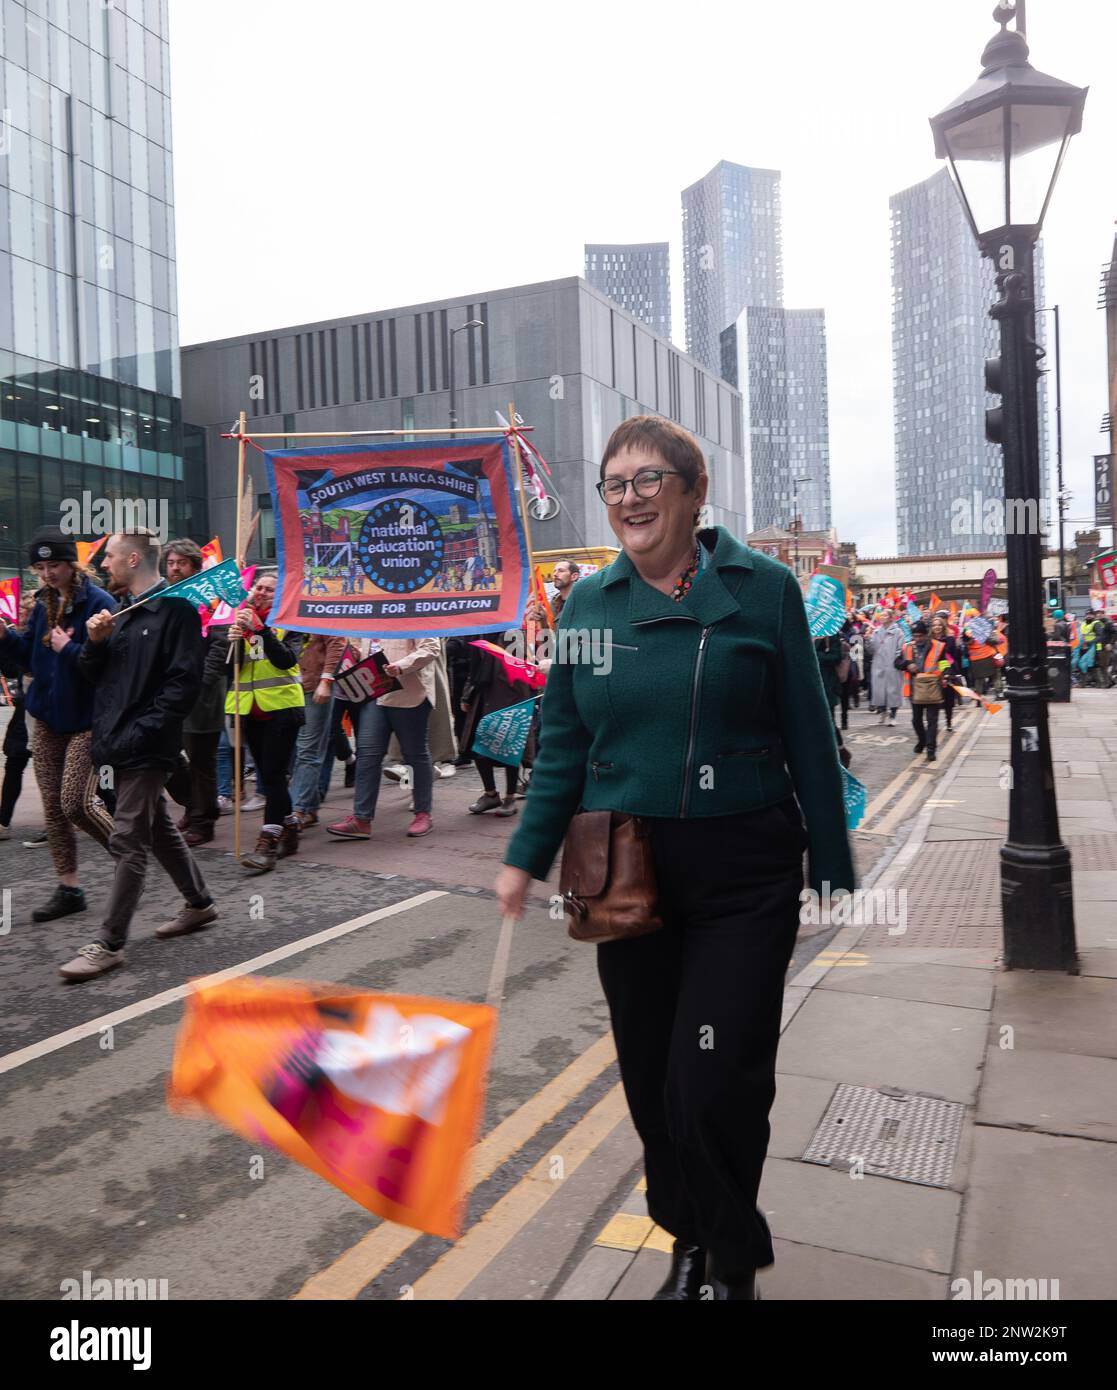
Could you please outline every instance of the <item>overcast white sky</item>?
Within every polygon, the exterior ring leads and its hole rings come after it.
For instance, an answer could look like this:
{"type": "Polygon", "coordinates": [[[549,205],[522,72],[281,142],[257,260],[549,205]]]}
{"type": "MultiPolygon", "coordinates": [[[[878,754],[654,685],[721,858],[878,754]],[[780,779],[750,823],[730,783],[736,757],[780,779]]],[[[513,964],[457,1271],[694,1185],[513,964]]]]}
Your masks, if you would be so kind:
{"type": "MultiPolygon", "coordinates": [[[[684,347],[679,192],[721,159],[782,170],[785,300],[789,307],[823,306],[828,315],[832,489],[836,526],[865,555],[895,553],[888,196],[936,171],[928,119],[977,78],[982,47],[995,31],[992,0],[736,0],[537,3],[347,0],[170,0],[180,329],[183,344],[581,273],[583,242],[671,240],[675,340],[684,347]]],[[[1073,143],[1045,226],[1048,301],[1063,307],[1064,455],[1074,519],[1092,513],[1092,455],[1105,451],[1104,314],[1095,307],[1101,265],[1109,258],[1117,212],[1117,108],[1112,71],[1117,44],[1117,7],[1112,0],[1029,0],[1028,27],[1034,65],[1090,89],[1083,132],[1073,143]]]]}

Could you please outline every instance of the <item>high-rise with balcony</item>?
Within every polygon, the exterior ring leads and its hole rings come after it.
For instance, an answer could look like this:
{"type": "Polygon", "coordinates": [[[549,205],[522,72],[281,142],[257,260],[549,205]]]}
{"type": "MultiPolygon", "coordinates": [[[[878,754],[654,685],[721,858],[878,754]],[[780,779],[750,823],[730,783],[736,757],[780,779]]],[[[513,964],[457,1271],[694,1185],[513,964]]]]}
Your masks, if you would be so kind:
{"type": "Polygon", "coordinates": [[[687,352],[712,371],[721,371],[721,335],[747,306],[780,307],[783,302],[781,236],[780,172],[751,168],[723,160],[704,177],[683,191],[683,258],[687,352]]]}
{"type": "MultiPolygon", "coordinates": [[[[988,311],[997,297],[993,265],[980,255],[947,172],[943,170],[891,198],[893,391],[898,555],[986,553],[1004,548],[1004,476],[1002,451],[985,439],[985,410],[992,403],[984,389],[984,360],[999,355],[999,333],[988,311]]],[[[1048,470],[1046,388],[1040,381],[1041,522],[1047,520],[1048,470]]],[[[1042,247],[1036,247],[1036,301],[1042,307],[1044,286],[1042,247]]],[[[1045,314],[1037,315],[1037,339],[1045,340],[1045,314]]]]}
{"type": "Polygon", "coordinates": [[[0,154],[4,175],[0,189],[0,574],[22,569],[24,544],[38,526],[61,523],[63,501],[82,499],[166,501],[172,530],[202,537],[206,523],[204,461],[184,457],[177,328],[167,0],[4,1],[0,13],[0,154]]]}
{"type": "Polygon", "coordinates": [[[585,244],[585,280],[663,338],[670,340],[671,334],[669,242],[635,244],[585,244]]]}

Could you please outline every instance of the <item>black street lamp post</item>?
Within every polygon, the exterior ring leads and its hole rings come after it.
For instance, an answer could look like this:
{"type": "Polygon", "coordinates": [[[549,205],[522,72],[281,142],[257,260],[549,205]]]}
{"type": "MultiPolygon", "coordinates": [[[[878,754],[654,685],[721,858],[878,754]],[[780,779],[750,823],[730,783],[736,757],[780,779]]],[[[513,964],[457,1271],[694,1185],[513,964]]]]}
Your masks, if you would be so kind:
{"type": "Polygon", "coordinates": [[[1034,249],[1070,138],[1080,130],[1086,91],[1034,70],[1016,6],[1002,2],[993,13],[1002,30],[986,45],[980,79],[931,122],[938,156],[946,160],[982,255],[994,261],[1000,297],[989,312],[1000,327],[1001,357],[986,364],[986,390],[1002,397],[1002,408],[987,412],[987,436],[1004,448],[1009,625],[1006,689],[1011,721],[1011,774],[1008,837],[1000,852],[1005,968],[1077,970],[1070,851],[1061,839],[1050,743],[1040,528],[1040,470],[1037,389],[1039,352],[1035,336],[1034,249]],[[1017,30],[1006,27],[1015,15],[1017,30]]]}
{"type": "Polygon", "coordinates": [[[449,349],[449,400],[450,432],[455,433],[457,426],[456,390],[455,379],[455,334],[475,328],[484,327],[483,321],[477,320],[471,320],[450,330],[449,349]]]}

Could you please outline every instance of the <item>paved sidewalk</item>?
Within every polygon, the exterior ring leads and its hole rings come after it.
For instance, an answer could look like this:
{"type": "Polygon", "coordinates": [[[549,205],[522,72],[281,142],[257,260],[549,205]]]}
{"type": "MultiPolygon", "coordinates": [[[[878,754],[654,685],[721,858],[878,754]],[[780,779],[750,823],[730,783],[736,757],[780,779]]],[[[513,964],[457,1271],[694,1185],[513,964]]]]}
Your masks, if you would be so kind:
{"type": "MultiPolygon", "coordinates": [[[[906,890],[907,921],[847,927],[787,986],[771,1144],[760,1199],[775,1237],[776,1265],[760,1277],[768,1300],[946,1300],[964,1294],[954,1280],[982,1281],[985,1297],[1117,1298],[1117,752],[1117,697],[1105,691],[1076,691],[1072,705],[1051,705],[1061,827],[1072,854],[1080,974],[1004,971],[1000,966],[999,848],[1007,825],[1008,712],[965,722],[964,746],[915,818],[906,843],[871,886],[881,894],[906,890]],[[1038,1281],[998,1291],[989,1281],[1038,1281]],[[833,1102],[829,1132],[815,1139],[833,1102]],[[813,1139],[820,1162],[803,1159],[813,1139]]],[[[641,1183],[600,1231],[594,1245],[556,1292],[559,1299],[647,1299],[665,1275],[671,1240],[647,1216],[641,1183]]]]}

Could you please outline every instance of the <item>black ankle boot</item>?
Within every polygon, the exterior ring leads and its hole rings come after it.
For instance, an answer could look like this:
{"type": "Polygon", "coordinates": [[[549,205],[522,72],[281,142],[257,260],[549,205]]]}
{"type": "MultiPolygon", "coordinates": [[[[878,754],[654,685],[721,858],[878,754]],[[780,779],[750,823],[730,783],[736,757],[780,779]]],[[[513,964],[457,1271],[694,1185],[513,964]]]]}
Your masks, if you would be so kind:
{"type": "Polygon", "coordinates": [[[721,1268],[712,1253],[707,1258],[705,1283],[712,1288],[713,1301],[751,1301],[760,1299],[760,1293],[756,1283],[755,1270],[745,1270],[736,1272],[731,1275],[721,1268]]]}
{"type": "Polygon", "coordinates": [[[685,1244],[675,1239],[670,1273],[662,1286],[653,1297],[653,1301],[697,1301],[701,1299],[701,1290],[705,1280],[706,1252],[702,1247],[685,1244]]]}

